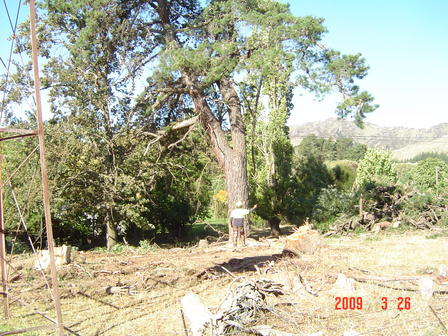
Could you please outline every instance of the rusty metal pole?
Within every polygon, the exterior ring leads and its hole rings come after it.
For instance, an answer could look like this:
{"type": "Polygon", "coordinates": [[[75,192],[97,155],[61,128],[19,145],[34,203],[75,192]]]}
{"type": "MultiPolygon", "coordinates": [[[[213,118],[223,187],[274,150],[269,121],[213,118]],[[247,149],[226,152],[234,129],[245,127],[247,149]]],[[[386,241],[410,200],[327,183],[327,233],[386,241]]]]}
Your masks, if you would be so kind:
{"type": "Polygon", "coordinates": [[[6,250],[5,245],[4,219],[3,208],[3,182],[2,177],[3,159],[3,155],[0,154],[0,254],[1,262],[0,260],[1,268],[1,274],[2,286],[4,301],[4,314],[6,319],[10,318],[9,317],[9,300],[8,296],[7,275],[6,250]]]}
{"type": "Polygon", "coordinates": [[[39,148],[43,195],[43,201],[48,247],[50,258],[50,267],[52,282],[54,302],[57,318],[58,333],[60,336],[64,335],[64,328],[62,318],[59,289],[58,284],[54,252],[54,245],[49,196],[49,189],[45,153],[44,133],[42,112],[42,108],[40,92],[40,83],[38,63],[38,53],[36,33],[36,23],[35,2],[34,0],[30,0],[29,4],[30,8],[30,23],[31,33],[32,53],[34,76],[35,96],[37,112],[39,148]]]}

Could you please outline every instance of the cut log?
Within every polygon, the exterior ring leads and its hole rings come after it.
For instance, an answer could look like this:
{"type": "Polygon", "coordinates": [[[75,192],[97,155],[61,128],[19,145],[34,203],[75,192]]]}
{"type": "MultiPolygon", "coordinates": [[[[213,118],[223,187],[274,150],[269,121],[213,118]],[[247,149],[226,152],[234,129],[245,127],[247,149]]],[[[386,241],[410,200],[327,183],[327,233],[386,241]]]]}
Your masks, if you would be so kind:
{"type": "MultiPolygon", "coordinates": [[[[71,261],[71,246],[63,245],[60,247],[54,247],[55,264],[58,266],[65,264],[69,264],[71,261]]],[[[42,250],[38,252],[36,261],[35,262],[35,269],[40,270],[47,270],[50,264],[50,256],[48,250],[42,250]]]]}
{"type": "Polygon", "coordinates": [[[422,278],[418,281],[419,287],[419,289],[420,293],[423,298],[429,298],[433,296],[434,290],[434,282],[432,279],[425,277],[426,278],[422,278]]]}
{"type": "Polygon", "coordinates": [[[283,255],[296,255],[298,256],[302,254],[314,254],[315,252],[321,244],[321,238],[318,232],[314,230],[305,229],[299,230],[298,231],[288,236],[287,236],[285,245],[283,251],[283,255]]]}
{"type": "Polygon", "coordinates": [[[199,239],[198,246],[200,248],[204,248],[208,247],[209,244],[207,239],[201,239],[200,241],[199,239]]]}
{"type": "Polygon", "coordinates": [[[206,334],[206,331],[212,320],[212,315],[208,309],[203,303],[199,296],[193,293],[187,293],[181,300],[182,311],[184,315],[189,323],[190,329],[193,336],[201,336],[206,334]]]}
{"type": "Polygon", "coordinates": [[[373,225],[373,227],[372,231],[376,233],[378,233],[382,230],[384,230],[393,225],[391,222],[387,221],[384,221],[377,223],[373,225]]]}
{"type": "Polygon", "coordinates": [[[129,295],[136,294],[136,291],[133,290],[133,287],[129,286],[110,286],[106,288],[106,293],[110,295],[117,294],[125,294],[129,295]]]}
{"type": "Polygon", "coordinates": [[[354,292],[355,290],[355,288],[354,279],[350,278],[347,278],[344,274],[340,273],[339,275],[338,273],[337,279],[335,283],[335,288],[340,291],[345,292],[354,292]]]}

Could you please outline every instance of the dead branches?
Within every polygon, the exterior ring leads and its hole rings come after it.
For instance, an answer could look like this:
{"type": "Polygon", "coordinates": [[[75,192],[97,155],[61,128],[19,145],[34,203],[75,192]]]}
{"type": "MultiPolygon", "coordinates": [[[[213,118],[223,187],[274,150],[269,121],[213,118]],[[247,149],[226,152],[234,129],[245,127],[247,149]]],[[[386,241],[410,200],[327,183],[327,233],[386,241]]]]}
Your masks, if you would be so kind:
{"type": "Polygon", "coordinates": [[[188,129],[182,138],[168,145],[168,149],[172,148],[184,140],[194,128],[198,120],[198,115],[193,117],[177,122],[170,126],[164,129],[160,130],[155,133],[148,132],[144,133],[154,138],[148,143],[148,144],[145,150],[144,155],[146,155],[149,149],[152,144],[156,143],[169,134],[169,132],[179,130],[184,128],[188,128],[188,129]]]}
{"type": "MultiPolygon", "coordinates": [[[[200,336],[205,334],[210,330],[215,336],[226,335],[235,330],[244,331],[250,331],[249,325],[253,324],[257,319],[260,312],[268,312],[273,310],[268,306],[265,300],[267,295],[271,294],[276,296],[283,295],[283,285],[266,279],[251,280],[245,279],[236,288],[230,289],[227,295],[218,308],[216,313],[212,314],[205,306],[197,295],[191,293],[181,298],[182,310],[189,322],[191,331],[193,336],[200,336]]],[[[263,335],[261,332],[257,334],[263,335]]]]}
{"type": "Polygon", "coordinates": [[[372,191],[372,199],[365,204],[364,210],[361,214],[353,216],[345,216],[338,219],[334,224],[331,230],[325,236],[337,234],[346,234],[351,231],[358,228],[364,231],[373,231],[378,232],[394,224],[405,223],[419,229],[431,229],[446,215],[447,209],[443,201],[437,201],[433,204],[424,202],[424,200],[420,200],[416,192],[411,192],[403,194],[396,190],[395,187],[378,187],[372,191]]]}

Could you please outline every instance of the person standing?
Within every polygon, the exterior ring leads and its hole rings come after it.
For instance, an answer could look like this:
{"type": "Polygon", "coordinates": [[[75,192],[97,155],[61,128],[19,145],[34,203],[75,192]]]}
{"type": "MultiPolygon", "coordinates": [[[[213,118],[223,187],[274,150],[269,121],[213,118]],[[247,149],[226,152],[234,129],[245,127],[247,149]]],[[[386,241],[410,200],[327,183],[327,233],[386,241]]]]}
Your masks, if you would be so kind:
{"type": "Polygon", "coordinates": [[[245,245],[246,232],[244,226],[244,217],[251,212],[257,208],[257,205],[255,205],[250,209],[244,209],[242,206],[242,201],[238,201],[236,204],[236,208],[231,211],[229,218],[229,224],[231,225],[233,233],[232,234],[232,239],[233,247],[236,248],[238,243],[238,239],[240,236],[244,247],[245,245]]]}

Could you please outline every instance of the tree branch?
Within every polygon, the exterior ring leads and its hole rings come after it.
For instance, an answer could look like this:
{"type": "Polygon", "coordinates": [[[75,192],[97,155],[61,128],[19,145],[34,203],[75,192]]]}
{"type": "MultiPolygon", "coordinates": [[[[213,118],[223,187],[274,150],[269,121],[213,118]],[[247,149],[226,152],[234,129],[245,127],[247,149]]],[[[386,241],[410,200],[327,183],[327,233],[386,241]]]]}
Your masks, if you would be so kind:
{"type": "Polygon", "coordinates": [[[169,128],[164,130],[160,130],[156,133],[146,132],[144,134],[154,137],[154,139],[149,142],[145,150],[144,155],[146,155],[151,145],[157,142],[165,136],[172,130],[177,130],[188,127],[190,128],[183,137],[179,140],[169,145],[168,144],[168,148],[171,148],[186,139],[186,138],[195,124],[197,123],[199,117],[198,116],[194,116],[194,117],[187,119],[181,121],[176,123],[172,126],[169,128]]]}

